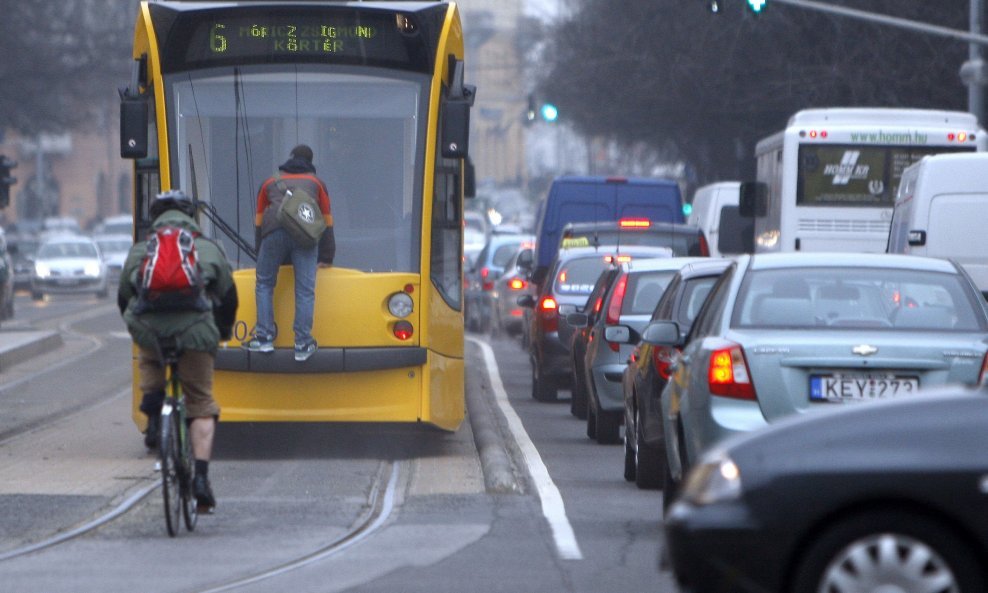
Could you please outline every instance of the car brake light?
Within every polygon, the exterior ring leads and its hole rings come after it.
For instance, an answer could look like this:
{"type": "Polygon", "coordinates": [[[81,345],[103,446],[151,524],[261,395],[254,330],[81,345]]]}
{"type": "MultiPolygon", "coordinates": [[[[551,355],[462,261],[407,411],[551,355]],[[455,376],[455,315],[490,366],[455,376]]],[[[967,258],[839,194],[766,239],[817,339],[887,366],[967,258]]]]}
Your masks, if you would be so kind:
{"type": "Polygon", "coordinates": [[[508,287],[513,290],[519,290],[524,289],[526,284],[524,280],[515,278],[508,281],[508,287]]]}
{"type": "Polygon", "coordinates": [[[700,256],[709,257],[710,253],[709,246],[704,234],[701,231],[699,238],[699,244],[700,256]]]}
{"type": "Polygon", "coordinates": [[[711,394],[741,399],[757,399],[750,378],[750,374],[742,348],[738,344],[729,347],[716,350],[711,353],[708,374],[709,389],[711,394]]]}
{"type": "Polygon", "coordinates": [[[629,255],[608,255],[604,257],[605,263],[612,264],[628,263],[632,261],[632,257],[629,255]]]}
{"type": "MultiPolygon", "coordinates": [[[[627,287],[628,274],[622,274],[618,279],[614,289],[614,293],[609,304],[605,319],[605,323],[609,325],[615,325],[619,323],[621,311],[627,287]]],[[[620,345],[614,342],[608,342],[608,345],[612,351],[618,352],[620,345]]]]}
{"type": "Polygon", "coordinates": [[[540,315],[539,316],[542,326],[543,332],[550,332],[557,331],[558,325],[558,317],[557,313],[558,305],[556,301],[550,296],[546,296],[541,299],[538,307],[540,315]]]}
{"type": "Polygon", "coordinates": [[[649,219],[635,218],[624,218],[619,220],[619,226],[622,228],[650,228],[651,223],[649,219]]]}

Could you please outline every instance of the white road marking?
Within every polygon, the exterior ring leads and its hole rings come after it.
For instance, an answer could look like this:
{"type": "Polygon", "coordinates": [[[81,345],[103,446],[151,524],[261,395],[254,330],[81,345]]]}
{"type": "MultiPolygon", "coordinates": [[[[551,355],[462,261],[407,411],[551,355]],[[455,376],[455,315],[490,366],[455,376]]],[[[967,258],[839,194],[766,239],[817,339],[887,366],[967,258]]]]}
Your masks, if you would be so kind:
{"type": "Polygon", "coordinates": [[[580,560],[583,556],[571,525],[566,515],[564,502],[537,450],[523,426],[522,422],[511,405],[502,383],[498,366],[492,350],[489,345],[473,338],[466,338],[481,348],[492,389],[499,407],[504,415],[510,430],[522,453],[530,475],[537,489],[544,515],[549,523],[558,552],[563,559],[580,560]]]}

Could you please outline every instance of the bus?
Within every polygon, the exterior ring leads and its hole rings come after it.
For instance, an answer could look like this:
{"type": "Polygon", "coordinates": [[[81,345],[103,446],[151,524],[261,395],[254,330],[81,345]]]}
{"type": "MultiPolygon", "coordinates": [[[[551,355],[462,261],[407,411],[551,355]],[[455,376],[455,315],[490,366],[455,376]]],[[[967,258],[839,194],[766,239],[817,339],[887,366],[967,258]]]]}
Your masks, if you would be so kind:
{"type": "MultiPolygon", "coordinates": [[[[194,198],[204,235],[220,243],[232,264],[240,302],[233,339],[221,345],[215,361],[214,393],[226,422],[419,422],[453,432],[465,418],[463,306],[463,197],[470,192],[472,170],[467,159],[470,109],[477,89],[464,83],[464,39],[457,4],[443,1],[305,2],[237,2],[143,1],[138,7],[129,87],[120,90],[121,156],[134,160],[133,214],[136,240],[148,232],[148,203],[161,190],[182,189],[194,198]],[[331,199],[337,248],[333,267],[318,269],[313,334],[320,348],[305,364],[293,361],[294,301],[292,267],[282,266],[275,294],[277,334],[274,353],[250,353],[243,347],[256,321],[254,217],[258,189],[298,143],[310,145],[319,177],[326,182],[331,199]]],[[[135,358],[133,418],[143,430],[135,358]]]]}
{"type": "Polygon", "coordinates": [[[742,184],[742,213],[754,216],[754,252],[821,251],[885,252],[894,202],[902,171],[925,156],[938,153],[985,150],[988,139],[972,114],[954,111],[884,108],[820,108],[799,111],[791,117],[785,129],[762,140],[756,144],[757,182],[742,184]]]}

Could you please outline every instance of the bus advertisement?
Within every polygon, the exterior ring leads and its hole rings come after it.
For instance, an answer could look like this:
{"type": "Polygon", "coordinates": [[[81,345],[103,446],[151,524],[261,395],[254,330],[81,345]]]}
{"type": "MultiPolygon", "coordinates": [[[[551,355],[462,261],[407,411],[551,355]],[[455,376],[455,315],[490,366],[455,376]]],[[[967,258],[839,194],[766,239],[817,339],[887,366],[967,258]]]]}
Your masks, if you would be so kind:
{"type": "Polygon", "coordinates": [[[988,139],[972,114],[962,112],[915,109],[872,108],[824,108],[803,110],[792,116],[785,129],[762,140],[756,145],[757,181],[742,188],[742,202],[750,202],[759,193],[758,204],[742,204],[742,210],[754,214],[754,247],[756,252],[791,251],[828,251],[885,252],[896,193],[904,169],[926,156],[937,153],[986,150],[988,139]]]}
{"type": "MultiPolygon", "coordinates": [[[[149,227],[148,203],[161,190],[180,189],[194,197],[204,235],[221,244],[233,266],[240,302],[233,339],[221,345],[216,357],[214,391],[225,421],[418,422],[454,431],[464,418],[463,251],[463,197],[469,192],[468,129],[475,88],[464,83],[464,42],[458,7],[454,2],[352,2],[202,3],[167,1],[140,2],[133,47],[134,66],[129,86],[121,91],[121,155],[134,160],[133,210],[136,237],[144,237],[149,227]],[[273,352],[250,352],[244,347],[256,322],[254,225],[258,190],[299,143],[311,146],[314,165],[330,196],[336,244],[334,265],[317,269],[313,334],[319,349],[303,364],[293,359],[293,267],[282,265],[274,297],[277,332],[273,352]]],[[[142,427],[135,363],[134,421],[142,427]]]]}

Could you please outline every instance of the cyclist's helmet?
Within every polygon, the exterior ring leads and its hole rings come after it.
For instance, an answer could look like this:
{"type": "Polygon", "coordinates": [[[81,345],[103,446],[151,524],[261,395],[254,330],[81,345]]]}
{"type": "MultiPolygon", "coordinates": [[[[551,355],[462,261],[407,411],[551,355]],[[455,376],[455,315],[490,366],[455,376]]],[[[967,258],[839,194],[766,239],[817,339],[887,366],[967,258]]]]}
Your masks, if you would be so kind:
{"type": "Polygon", "coordinates": [[[169,190],[158,194],[152,202],[149,209],[149,213],[152,220],[155,219],[167,210],[177,209],[189,216],[193,217],[195,213],[195,206],[191,198],[181,190],[169,190]]]}

